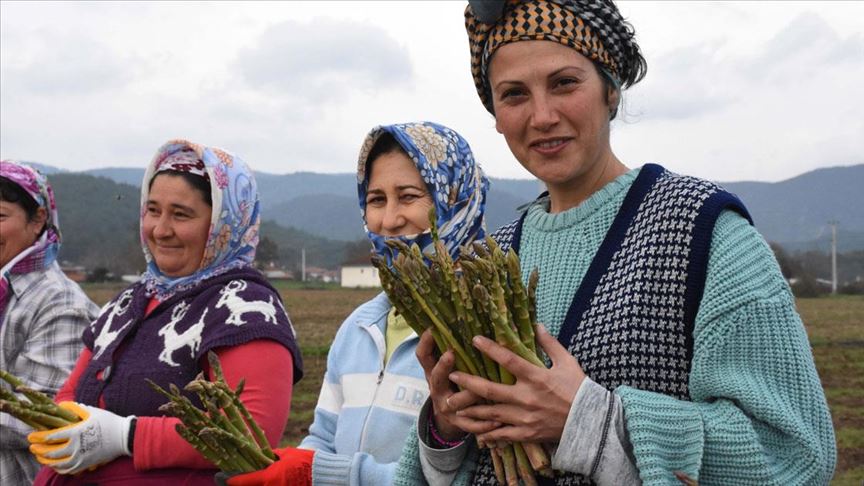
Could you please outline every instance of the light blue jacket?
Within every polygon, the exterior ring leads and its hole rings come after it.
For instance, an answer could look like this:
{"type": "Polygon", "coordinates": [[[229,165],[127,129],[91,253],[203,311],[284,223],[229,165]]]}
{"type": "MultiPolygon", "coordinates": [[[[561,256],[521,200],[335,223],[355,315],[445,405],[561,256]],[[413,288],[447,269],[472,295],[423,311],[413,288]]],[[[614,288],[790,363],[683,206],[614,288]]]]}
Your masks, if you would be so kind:
{"type": "Polygon", "coordinates": [[[384,366],[386,321],[391,305],[385,294],[381,293],[355,310],[344,322],[337,333],[328,355],[327,368],[309,434],[299,445],[303,448],[315,449],[312,478],[314,485],[385,485],[390,484],[405,441],[428,395],[428,389],[423,370],[416,358],[415,351],[419,338],[414,332],[396,348],[386,366],[384,366]]]}

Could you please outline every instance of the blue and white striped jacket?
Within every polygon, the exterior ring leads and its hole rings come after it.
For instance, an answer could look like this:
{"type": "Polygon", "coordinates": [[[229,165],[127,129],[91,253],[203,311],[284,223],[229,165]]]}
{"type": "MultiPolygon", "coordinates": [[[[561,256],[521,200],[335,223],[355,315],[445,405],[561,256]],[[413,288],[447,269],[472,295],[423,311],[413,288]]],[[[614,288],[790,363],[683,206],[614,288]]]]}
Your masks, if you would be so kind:
{"type": "Polygon", "coordinates": [[[419,338],[414,332],[396,348],[386,366],[384,366],[386,321],[391,305],[385,294],[381,293],[355,310],[340,327],[329,352],[325,377],[308,436],[301,442],[300,447],[316,450],[313,463],[313,485],[379,485],[390,484],[405,441],[428,395],[428,389],[423,370],[416,358],[415,351],[419,338]]]}

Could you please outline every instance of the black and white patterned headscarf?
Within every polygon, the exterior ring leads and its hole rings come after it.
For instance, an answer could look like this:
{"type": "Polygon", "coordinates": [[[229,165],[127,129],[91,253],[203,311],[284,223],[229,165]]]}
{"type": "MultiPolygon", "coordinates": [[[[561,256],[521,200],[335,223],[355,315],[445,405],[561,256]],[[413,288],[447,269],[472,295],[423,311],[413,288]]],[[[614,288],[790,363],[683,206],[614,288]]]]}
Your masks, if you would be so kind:
{"type": "Polygon", "coordinates": [[[635,30],[623,18],[614,3],[610,0],[470,0],[465,12],[466,25],[471,53],[471,69],[476,89],[486,109],[494,114],[491,92],[488,79],[488,63],[495,51],[504,44],[526,40],[547,40],[571,47],[601,66],[604,71],[610,75],[619,88],[626,88],[636,83],[644,77],[647,67],[644,59],[635,40],[635,30]]]}

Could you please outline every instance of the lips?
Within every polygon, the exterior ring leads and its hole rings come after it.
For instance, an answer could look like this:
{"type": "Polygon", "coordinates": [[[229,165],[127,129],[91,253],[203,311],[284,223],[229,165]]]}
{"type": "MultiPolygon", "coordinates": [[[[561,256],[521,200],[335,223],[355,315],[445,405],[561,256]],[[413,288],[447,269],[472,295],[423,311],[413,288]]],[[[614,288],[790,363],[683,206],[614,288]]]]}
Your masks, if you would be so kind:
{"type": "Polygon", "coordinates": [[[553,155],[557,153],[569,144],[571,138],[563,137],[557,137],[555,138],[547,138],[534,141],[530,145],[531,149],[544,155],[553,155]]]}

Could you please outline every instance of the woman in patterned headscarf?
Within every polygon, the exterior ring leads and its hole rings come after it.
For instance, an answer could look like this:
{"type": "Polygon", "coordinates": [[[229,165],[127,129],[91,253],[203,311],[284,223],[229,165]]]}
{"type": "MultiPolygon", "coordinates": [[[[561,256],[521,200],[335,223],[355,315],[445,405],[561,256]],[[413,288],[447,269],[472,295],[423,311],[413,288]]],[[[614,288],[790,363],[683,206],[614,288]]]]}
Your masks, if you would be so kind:
{"type": "Polygon", "coordinates": [[[495,240],[519,253],[524,276],[537,267],[540,275],[537,298],[538,340],[552,362],[549,370],[534,367],[489,340],[477,339],[474,346],[509,368],[518,379],[514,386],[501,385],[454,371],[451,351],[436,360],[433,339],[424,334],[417,352],[429,378],[430,399],[407,446],[395,484],[495,484],[497,475],[488,449],[477,451],[474,439],[486,445],[513,441],[543,443],[554,451],[551,466],[562,473],[540,481],[549,484],[672,484],[685,475],[701,484],[823,484],[831,477],[836,457],[831,421],[803,326],[771,250],[750,223],[748,213],[735,196],[706,181],[674,174],[653,163],[631,170],[610,149],[610,123],[617,113],[622,89],[639,81],[647,70],[632,29],[610,0],[469,1],[466,18],[475,88],[516,159],[549,189],[517,220],[494,233],[495,240]]]}
{"type": "Polygon", "coordinates": [[[210,374],[206,356],[211,349],[220,357],[228,385],[235,387],[241,378],[246,379],[241,398],[272,444],[277,444],[288,417],[292,386],[302,375],[300,357],[291,325],[278,293],[252,265],[258,240],[260,214],[257,187],[250,168],[240,159],[222,150],[176,139],[162,146],[145,172],[141,196],[141,242],[148,266],[143,278],[109,302],[83,336],[85,347],[69,379],[56,398],[62,405],[83,419],[72,426],[30,434],[31,450],[44,465],[34,484],[70,485],[99,484],[213,484],[214,467],[176,433],[177,418],[163,416],[159,409],[165,399],[148,388],[145,378],[165,388],[172,384],[182,388],[200,372],[210,374]]]}
{"type": "MultiPolygon", "coordinates": [[[[383,485],[390,484],[403,443],[428,393],[423,371],[414,355],[418,337],[395,311],[385,293],[355,309],[341,326],[328,354],[327,369],[309,434],[297,449],[289,448],[277,451],[281,459],[265,470],[232,478],[227,483],[232,486],[274,485],[299,486],[314,484],[383,485]]],[[[435,207],[439,237],[455,258],[460,246],[485,236],[483,217],[488,183],[465,140],[453,130],[430,122],[419,122],[376,127],[367,136],[360,153],[357,174],[359,202],[366,230],[375,254],[388,258],[394,257],[384,241],[394,238],[426,248],[431,244],[429,209],[435,207]]]]}
{"type": "MultiPolygon", "coordinates": [[[[45,177],[32,167],[3,159],[0,163],[0,368],[22,379],[28,386],[53,396],[72,369],[81,346],[80,336],[84,329],[98,313],[98,307],[90,301],[78,285],[67,278],[60,269],[56,260],[61,241],[57,210],[52,189],[45,177]]],[[[4,431],[0,440],[0,484],[31,484],[40,466],[27,449],[26,434],[32,429],[7,414],[0,414],[0,427],[4,431]]]]}

